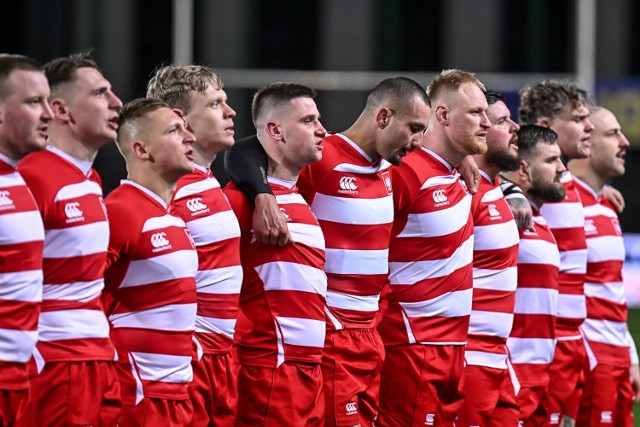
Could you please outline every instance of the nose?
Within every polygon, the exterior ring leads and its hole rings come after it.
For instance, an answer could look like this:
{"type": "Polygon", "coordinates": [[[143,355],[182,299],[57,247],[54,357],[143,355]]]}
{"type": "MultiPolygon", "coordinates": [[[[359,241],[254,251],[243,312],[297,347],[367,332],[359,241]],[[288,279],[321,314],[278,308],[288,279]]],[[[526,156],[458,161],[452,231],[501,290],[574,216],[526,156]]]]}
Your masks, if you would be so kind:
{"type": "Polygon", "coordinates": [[[594,130],[595,127],[591,121],[587,118],[585,120],[585,132],[590,133],[594,130]]]}
{"type": "Polygon", "coordinates": [[[110,98],[109,107],[112,109],[118,110],[122,108],[123,104],[119,97],[113,92],[109,91],[110,98]]]}
{"type": "Polygon", "coordinates": [[[622,148],[627,148],[631,145],[630,144],[624,133],[620,132],[620,134],[619,141],[620,139],[619,146],[622,148]]]}
{"type": "Polygon", "coordinates": [[[226,116],[229,118],[233,118],[236,116],[236,112],[235,111],[231,106],[227,105],[227,109],[226,116]]]}
{"type": "Polygon", "coordinates": [[[184,138],[183,143],[185,144],[189,144],[189,145],[194,143],[196,139],[195,135],[189,130],[186,128],[184,128],[184,138]]]}
{"type": "Polygon", "coordinates": [[[520,126],[515,122],[511,119],[509,119],[510,122],[512,126],[511,125],[512,131],[513,133],[518,132],[520,130],[520,126]]]}
{"type": "Polygon", "coordinates": [[[566,167],[563,162],[559,159],[556,162],[556,166],[557,166],[556,170],[558,174],[560,174],[566,171],[566,167]]]}
{"type": "Polygon", "coordinates": [[[487,112],[482,112],[480,126],[484,128],[484,129],[488,129],[491,128],[491,123],[486,113],[487,112]]]}
{"type": "Polygon", "coordinates": [[[324,137],[327,133],[326,129],[325,129],[321,123],[322,122],[318,122],[318,127],[316,130],[315,134],[319,136],[323,136],[324,137]]]}
{"type": "Polygon", "coordinates": [[[53,113],[50,105],[45,99],[43,102],[43,109],[41,117],[42,117],[42,120],[46,121],[50,121],[53,117],[53,113]]]}

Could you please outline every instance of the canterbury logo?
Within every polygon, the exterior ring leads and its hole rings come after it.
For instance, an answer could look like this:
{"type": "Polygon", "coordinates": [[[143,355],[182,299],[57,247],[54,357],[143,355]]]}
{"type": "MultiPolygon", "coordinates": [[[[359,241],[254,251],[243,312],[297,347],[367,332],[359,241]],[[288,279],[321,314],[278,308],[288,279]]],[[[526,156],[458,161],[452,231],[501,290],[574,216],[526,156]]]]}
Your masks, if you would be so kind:
{"type": "Polygon", "coordinates": [[[357,190],[358,187],[357,187],[355,183],[356,179],[355,177],[345,177],[347,176],[340,178],[340,188],[344,190],[352,191],[357,190]]]}
{"type": "Polygon", "coordinates": [[[437,190],[433,192],[433,199],[435,203],[442,203],[447,201],[448,200],[445,194],[445,190],[437,190]]]}
{"type": "Polygon", "coordinates": [[[191,212],[195,212],[207,209],[206,205],[202,203],[202,199],[198,197],[199,198],[194,198],[187,201],[186,204],[187,207],[191,212]]]}
{"type": "Polygon", "coordinates": [[[490,216],[495,217],[500,216],[500,214],[496,206],[492,204],[491,204],[487,206],[489,207],[488,208],[490,216]]]}
{"type": "Polygon", "coordinates": [[[13,201],[10,197],[10,192],[8,191],[0,191],[0,208],[7,208],[15,206],[13,201]]]}
{"type": "Polygon", "coordinates": [[[72,219],[79,218],[83,216],[83,211],[79,209],[80,203],[78,202],[70,202],[65,205],[65,214],[67,218],[72,219]]]}
{"type": "Polygon", "coordinates": [[[155,249],[156,248],[160,248],[164,247],[169,246],[170,243],[166,237],[166,233],[165,232],[161,232],[159,233],[153,234],[151,237],[151,242],[155,249]]]}
{"type": "Polygon", "coordinates": [[[357,407],[355,402],[350,402],[346,404],[346,415],[350,415],[357,414],[357,407]]]}

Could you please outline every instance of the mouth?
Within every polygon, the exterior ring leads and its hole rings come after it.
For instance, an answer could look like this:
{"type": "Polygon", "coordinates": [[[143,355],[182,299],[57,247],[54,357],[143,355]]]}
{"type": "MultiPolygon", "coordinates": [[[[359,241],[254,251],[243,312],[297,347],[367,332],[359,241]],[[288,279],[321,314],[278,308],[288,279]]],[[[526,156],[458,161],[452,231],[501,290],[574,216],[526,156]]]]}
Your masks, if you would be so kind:
{"type": "Polygon", "coordinates": [[[190,161],[194,161],[193,152],[193,150],[190,150],[185,153],[185,157],[190,161]]]}
{"type": "Polygon", "coordinates": [[[46,138],[47,136],[48,138],[48,126],[46,125],[36,128],[39,135],[46,138]]]}
{"type": "Polygon", "coordinates": [[[118,129],[118,116],[117,116],[108,120],[109,126],[111,129],[116,130],[118,129]]]}
{"type": "Polygon", "coordinates": [[[626,150],[621,150],[623,151],[618,152],[616,156],[618,159],[624,163],[625,162],[626,150]]]}
{"type": "Polygon", "coordinates": [[[235,134],[234,126],[233,125],[224,129],[225,133],[232,136],[235,134]]]}
{"type": "Polygon", "coordinates": [[[581,140],[582,145],[585,147],[590,148],[591,146],[591,142],[590,137],[586,137],[581,140]]]}
{"type": "Polygon", "coordinates": [[[323,140],[321,139],[315,144],[318,150],[318,151],[322,151],[323,149],[323,140]]]}

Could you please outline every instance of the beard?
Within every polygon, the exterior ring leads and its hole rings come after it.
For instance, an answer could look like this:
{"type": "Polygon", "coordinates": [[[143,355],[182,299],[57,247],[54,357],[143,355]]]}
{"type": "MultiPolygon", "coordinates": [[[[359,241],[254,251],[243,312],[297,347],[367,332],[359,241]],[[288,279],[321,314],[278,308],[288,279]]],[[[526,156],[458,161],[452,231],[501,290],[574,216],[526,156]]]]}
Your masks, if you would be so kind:
{"type": "Polygon", "coordinates": [[[566,196],[566,191],[563,185],[555,182],[547,183],[542,182],[538,177],[533,177],[531,187],[528,189],[528,193],[531,195],[541,199],[546,202],[558,202],[563,200],[566,196]]]}
{"type": "Polygon", "coordinates": [[[520,165],[520,161],[517,155],[511,154],[508,150],[504,150],[488,150],[485,155],[486,160],[491,164],[495,165],[502,171],[514,171],[518,169],[520,165]]]}

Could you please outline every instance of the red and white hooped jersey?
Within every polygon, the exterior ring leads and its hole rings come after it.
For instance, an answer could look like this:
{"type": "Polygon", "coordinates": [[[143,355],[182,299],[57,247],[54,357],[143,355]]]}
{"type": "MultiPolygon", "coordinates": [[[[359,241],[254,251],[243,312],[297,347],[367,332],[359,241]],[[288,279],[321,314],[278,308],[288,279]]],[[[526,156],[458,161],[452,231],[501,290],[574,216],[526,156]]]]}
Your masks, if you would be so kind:
{"type": "Polygon", "coordinates": [[[320,224],[326,241],[326,259],[325,270],[328,280],[327,303],[328,329],[333,330],[348,328],[374,328],[381,291],[387,281],[389,241],[394,214],[390,170],[390,164],[384,160],[374,161],[356,144],[344,135],[334,134],[324,138],[323,156],[321,160],[306,167],[300,175],[298,185],[301,193],[310,205],[320,224]]]}
{"type": "Polygon", "coordinates": [[[48,146],[46,150],[31,153],[20,161],[18,169],[32,192],[41,214],[45,230],[43,258],[43,300],[38,326],[39,340],[33,356],[40,368],[44,362],[66,361],[114,360],[116,355],[109,336],[109,327],[100,298],[104,285],[104,272],[109,236],[109,226],[102,196],[101,180],[96,171],[91,168],[91,163],[79,160],[52,146],[48,146]]]}
{"type": "Polygon", "coordinates": [[[584,289],[587,259],[587,247],[584,229],[584,216],[582,203],[572,175],[568,170],[563,175],[561,181],[566,191],[565,199],[556,203],[545,203],[541,208],[541,212],[554,235],[560,252],[559,294],[556,329],[558,340],[571,339],[581,339],[579,328],[586,316],[586,303],[584,289]]]}
{"type": "Polygon", "coordinates": [[[227,185],[224,190],[239,221],[241,232],[241,257],[244,275],[240,299],[240,312],[237,323],[236,338],[239,359],[242,364],[275,368],[286,362],[313,364],[320,363],[326,330],[326,322],[324,309],[327,286],[327,279],[323,270],[325,257],[323,235],[317,220],[307,203],[298,192],[294,182],[268,177],[268,181],[278,204],[288,223],[289,232],[295,242],[282,247],[264,244],[255,240],[251,230],[253,205],[243,193],[232,184],[227,185]]]}
{"type": "Polygon", "coordinates": [[[125,404],[136,404],[145,397],[168,399],[188,399],[187,386],[193,376],[191,365],[194,355],[193,337],[196,313],[196,293],[195,276],[198,266],[197,254],[188,230],[183,220],[168,213],[168,207],[160,197],[146,188],[132,181],[123,181],[105,200],[110,219],[111,236],[105,276],[105,306],[111,326],[111,334],[119,356],[117,370],[122,387],[122,397],[125,404]]]}
{"type": "Polygon", "coordinates": [[[607,200],[599,197],[595,191],[584,182],[575,177],[575,182],[584,207],[585,223],[584,227],[588,249],[585,288],[587,317],[581,327],[588,344],[588,350],[597,363],[626,367],[630,366],[628,337],[627,332],[627,307],[622,272],[625,255],[625,247],[617,214],[607,200]]]}
{"type": "Polygon", "coordinates": [[[481,178],[478,190],[473,196],[471,210],[474,222],[473,287],[473,296],[467,345],[465,349],[465,360],[468,365],[476,365],[502,369],[507,369],[507,354],[506,341],[511,331],[514,313],[515,295],[517,283],[517,267],[519,236],[518,229],[509,206],[496,179],[492,179],[481,170],[481,178]]]}
{"type": "Polygon", "coordinates": [[[471,214],[471,196],[456,170],[442,158],[425,147],[406,155],[401,166],[393,168],[394,201],[396,210],[389,255],[390,281],[389,291],[385,295],[387,306],[378,326],[378,330],[386,346],[400,345],[413,343],[462,345],[466,343],[472,297],[473,220],[471,214]]]}
{"type": "Polygon", "coordinates": [[[549,366],[553,359],[556,341],[556,316],[558,304],[558,276],[560,261],[560,254],[554,237],[544,217],[540,215],[537,207],[532,202],[534,231],[519,230],[520,240],[517,265],[518,277],[512,330],[507,342],[511,362],[521,387],[543,387],[549,384],[549,366]]]}
{"type": "Polygon", "coordinates": [[[42,297],[43,274],[42,269],[44,229],[41,217],[32,195],[21,175],[15,170],[16,162],[0,153],[0,389],[26,389],[29,385],[29,376],[27,364],[31,357],[38,338],[37,327],[42,297]]]}
{"type": "Polygon", "coordinates": [[[196,276],[196,282],[198,293],[198,304],[195,328],[195,336],[205,354],[226,354],[231,349],[238,312],[239,297],[242,280],[242,268],[240,264],[240,231],[237,219],[216,178],[212,175],[211,171],[196,164],[195,172],[179,178],[170,207],[170,213],[183,219],[187,226],[198,250],[199,266],[196,276]]]}

